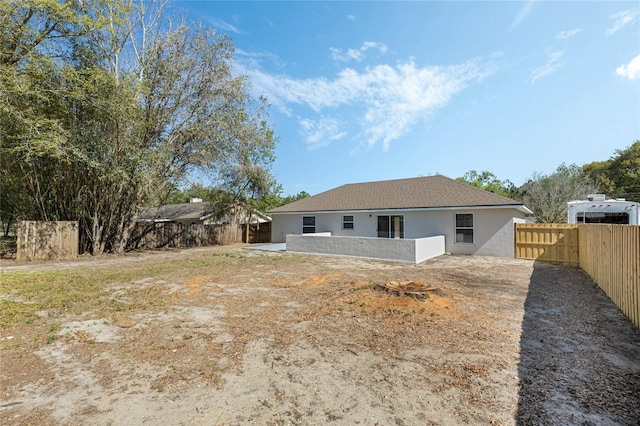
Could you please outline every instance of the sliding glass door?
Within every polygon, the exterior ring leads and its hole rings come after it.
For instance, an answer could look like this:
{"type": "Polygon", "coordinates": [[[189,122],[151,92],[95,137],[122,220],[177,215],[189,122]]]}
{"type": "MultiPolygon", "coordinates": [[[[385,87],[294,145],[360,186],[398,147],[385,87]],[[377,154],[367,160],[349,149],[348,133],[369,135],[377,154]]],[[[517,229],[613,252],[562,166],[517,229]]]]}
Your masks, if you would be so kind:
{"type": "Polygon", "coordinates": [[[404,225],[403,216],[397,215],[390,215],[386,216],[377,216],[377,233],[378,237],[383,238],[404,238],[404,225]]]}

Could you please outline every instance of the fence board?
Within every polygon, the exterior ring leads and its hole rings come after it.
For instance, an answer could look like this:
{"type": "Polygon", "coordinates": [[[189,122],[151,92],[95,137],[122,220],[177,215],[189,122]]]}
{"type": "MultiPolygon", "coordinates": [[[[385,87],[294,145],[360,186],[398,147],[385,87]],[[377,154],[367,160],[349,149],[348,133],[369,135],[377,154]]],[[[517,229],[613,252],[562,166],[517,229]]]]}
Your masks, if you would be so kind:
{"type": "Polygon", "coordinates": [[[61,221],[53,222],[31,221],[20,221],[17,227],[17,246],[16,261],[51,260],[71,259],[78,257],[78,242],[79,234],[77,221],[61,221]]]}

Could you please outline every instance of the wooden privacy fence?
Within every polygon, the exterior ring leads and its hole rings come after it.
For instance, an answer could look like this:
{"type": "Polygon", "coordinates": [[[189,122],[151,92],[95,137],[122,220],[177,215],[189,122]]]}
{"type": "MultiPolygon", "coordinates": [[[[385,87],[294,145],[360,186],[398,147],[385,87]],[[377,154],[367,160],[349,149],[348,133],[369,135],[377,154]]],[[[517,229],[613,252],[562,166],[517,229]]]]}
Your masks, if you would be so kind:
{"type": "Polygon", "coordinates": [[[16,261],[72,259],[78,257],[78,238],[79,234],[77,221],[56,221],[52,222],[32,221],[20,221],[17,227],[17,244],[16,261]]]}
{"type": "MultiPolygon", "coordinates": [[[[247,225],[227,224],[187,224],[168,222],[162,223],[137,223],[132,233],[127,246],[127,250],[142,249],[154,249],[166,247],[173,248],[183,248],[231,244],[243,242],[247,242],[247,225]]],[[[79,227],[77,221],[40,222],[33,221],[23,221],[18,223],[17,230],[17,248],[16,261],[43,260],[55,260],[77,258],[79,251],[79,227]]],[[[271,223],[263,223],[258,226],[254,224],[249,225],[248,242],[253,243],[270,242],[271,223]]]]}
{"type": "Polygon", "coordinates": [[[515,225],[515,257],[524,259],[541,260],[575,267],[579,266],[579,254],[578,225],[570,224],[551,224],[521,223],[515,225]]]}
{"type": "Polygon", "coordinates": [[[617,225],[603,224],[601,225],[579,225],[580,266],[635,325],[640,327],[640,225],[617,225]]]}
{"type": "Polygon", "coordinates": [[[592,224],[515,224],[515,257],[519,258],[545,261],[572,266],[578,266],[585,271],[620,309],[636,326],[640,327],[640,225],[592,224]]]}
{"type": "Polygon", "coordinates": [[[232,224],[227,225],[191,224],[186,224],[170,222],[165,222],[161,223],[138,223],[134,229],[127,250],[144,248],[153,249],[168,247],[173,248],[183,248],[216,245],[224,245],[242,242],[242,230],[241,226],[232,224]]]}

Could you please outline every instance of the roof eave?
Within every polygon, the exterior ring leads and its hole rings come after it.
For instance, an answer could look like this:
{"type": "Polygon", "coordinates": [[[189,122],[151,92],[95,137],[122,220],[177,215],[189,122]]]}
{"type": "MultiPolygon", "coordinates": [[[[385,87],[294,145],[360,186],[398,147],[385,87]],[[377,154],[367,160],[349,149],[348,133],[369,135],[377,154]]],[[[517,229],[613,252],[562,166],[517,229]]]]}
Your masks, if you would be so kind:
{"type": "Polygon", "coordinates": [[[476,209],[515,209],[525,214],[532,214],[533,212],[525,206],[521,204],[510,204],[506,205],[497,205],[467,206],[450,206],[428,207],[395,208],[356,209],[317,210],[284,211],[284,212],[269,211],[269,215],[286,214],[305,214],[338,213],[342,213],[357,212],[366,213],[388,211],[434,211],[449,210],[476,209]]]}
{"type": "Polygon", "coordinates": [[[529,209],[529,208],[524,205],[520,205],[522,206],[519,206],[518,210],[527,215],[532,215],[533,213],[533,211],[529,209]]]}

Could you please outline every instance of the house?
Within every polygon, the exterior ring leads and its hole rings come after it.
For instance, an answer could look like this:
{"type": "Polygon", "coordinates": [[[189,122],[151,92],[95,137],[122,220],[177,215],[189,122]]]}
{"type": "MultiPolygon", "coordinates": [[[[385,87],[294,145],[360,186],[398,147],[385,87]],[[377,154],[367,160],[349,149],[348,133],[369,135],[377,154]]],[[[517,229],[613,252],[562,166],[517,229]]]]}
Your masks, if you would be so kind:
{"type": "Polygon", "coordinates": [[[301,251],[331,254],[358,255],[419,262],[426,258],[446,252],[465,255],[485,255],[507,257],[514,257],[514,224],[524,222],[525,216],[532,212],[521,203],[471,186],[444,176],[436,176],[349,184],[279,207],[268,212],[272,218],[272,242],[287,242],[287,251],[301,251]],[[413,246],[392,245],[388,240],[402,240],[413,241],[413,246]],[[407,259],[399,251],[414,251],[407,259]]]}
{"type": "Polygon", "coordinates": [[[136,226],[133,232],[130,245],[132,249],[143,247],[151,248],[168,247],[193,247],[218,244],[230,244],[238,242],[257,243],[270,242],[270,232],[271,218],[260,212],[240,204],[227,204],[204,202],[200,199],[192,199],[190,203],[174,204],[145,208],[140,212],[136,226]]]}
{"type": "Polygon", "coordinates": [[[188,203],[163,205],[159,207],[151,207],[143,209],[140,213],[138,218],[138,222],[153,222],[157,223],[168,222],[179,223],[184,225],[195,224],[221,224],[234,223],[243,225],[247,223],[256,224],[271,222],[271,218],[263,213],[243,206],[227,205],[221,206],[218,204],[210,202],[203,202],[201,199],[195,198],[188,203]]]}

